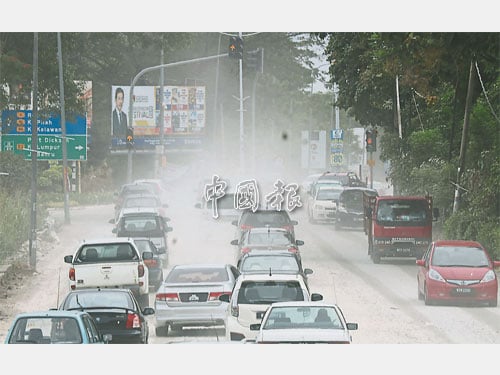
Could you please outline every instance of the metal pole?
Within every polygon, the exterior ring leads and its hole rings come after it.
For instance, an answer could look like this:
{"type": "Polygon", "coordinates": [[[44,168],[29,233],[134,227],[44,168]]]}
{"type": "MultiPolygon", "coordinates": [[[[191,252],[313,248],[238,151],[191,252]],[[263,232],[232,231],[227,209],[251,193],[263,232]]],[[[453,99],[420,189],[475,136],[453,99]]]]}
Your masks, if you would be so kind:
{"type": "MultiPolygon", "coordinates": [[[[212,56],[199,58],[190,60],[182,61],[154,66],[145,68],[138,73],[133,79],[130,87],[129,102],[129,128],[133,129],[133,93],[134,87],[137,81],[140,77],[146,73],[164,68],[182,65],[215,59],[222,57],[227,57],[229,53],[212,56]]],[[[128,182],[132,182],[132,151],[130,148],[128,151],[128,159],[127,178],[128,182]]]]}
{"type": "MultiPolygon", "coordinates": [[[[163,175],[163,168],[164,146],[164,71],[163,67],[160,71],[160,113],[159,117],[160,125],[159,129],[160,133],[160,144],[159,155],[157,174],[162,178],[166,176],[163,175]]],[[[161,66],[164,62],[164,50],[162,45],[161,56],[161,66]]]]}
{"type": "MultiPolygon", "coordinates": [[[[31,187],[31,220],[29,242],[29,264],[32,269],[36,270],[36,215],[37,193],[37,152],[32,152],[31,155],[32,170],[31,187]]],[[[33,64],[33,92],[32,123],[32,146],[36,151],[37,147],[37,140],[38,134],[37,130],[38,114],[38,104],[37,100],[38,94],[38,33],[34,32],[33,64]]]]}
{"type": "MultiPolygon", "coordinates": [[[[220,62],[220,58],[217,59],[216,68],[215,84],[214,95],[214,99],[213,122],[213,142],[212,146],[214,158],[215,163],[217,163],[217,136],[217,115],[218,93],[219,71],[220,62]]],[[[222,34],[219,34],[218,49],[218,54],[220,54],[221,40],[222,34]]]]}
{"type": "MultiPolygon", "coordinates": [[[[239,91],[240,93],[239,98],[240,106],[239,104],[240,120],[240,167],[241,173],[245,173],[244,147],[244,133],[243,110],[243,86],[242,63],[242,55],[239,60],[239,91]]],[[[242,34],[243,33],[239,32],[239,37],[242,38],[242,34]]]]}
{"type": "Polygon", "coordinates": [[[68,224],[70,223],[69,209],[69,183],[67,156],[67,139],[66,134],[65,111],[64,86],[63,79],[62,54],[61,39],[60,32],[57,33],[58,55],[59,74],[60,94],[61,118],[62,151],[63,163],[63,175],[64,197],[64,213],[65,223],[68,224]]]}

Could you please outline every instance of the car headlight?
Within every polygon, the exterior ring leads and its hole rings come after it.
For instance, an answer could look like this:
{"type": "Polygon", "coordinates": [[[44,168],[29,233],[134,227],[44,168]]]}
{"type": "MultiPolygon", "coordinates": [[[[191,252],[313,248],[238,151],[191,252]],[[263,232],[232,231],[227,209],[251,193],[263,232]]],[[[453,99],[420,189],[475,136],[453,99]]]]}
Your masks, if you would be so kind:
{"type": "Polygon", "coordinates": [[[496,276],[493,270],[489,270],[484,276],[480,282],[482,283],[487,282],[489,282],[495,280],[496,276]]]}
{"type": "Polygon", "coordinates": [[[444,278],[434,269],[430,269],[429,272],[429,278],[436,281],[445,282],[444,278]]]}

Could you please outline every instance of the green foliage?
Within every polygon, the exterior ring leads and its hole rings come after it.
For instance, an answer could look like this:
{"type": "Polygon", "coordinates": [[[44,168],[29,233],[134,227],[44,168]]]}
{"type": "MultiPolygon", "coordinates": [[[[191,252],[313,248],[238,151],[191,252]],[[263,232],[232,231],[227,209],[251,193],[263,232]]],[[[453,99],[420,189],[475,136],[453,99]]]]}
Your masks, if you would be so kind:
{"type": "Polygon", "coordinates": [[[12,255],[20,249],[22,243],[27,240],[29,236],[30,220],[30,213],[29,206],[26,201],[26,196],[20,192],[7,192],[2,190],[0,193],[0,221],[0,263],[4,259],[12,255]]]}

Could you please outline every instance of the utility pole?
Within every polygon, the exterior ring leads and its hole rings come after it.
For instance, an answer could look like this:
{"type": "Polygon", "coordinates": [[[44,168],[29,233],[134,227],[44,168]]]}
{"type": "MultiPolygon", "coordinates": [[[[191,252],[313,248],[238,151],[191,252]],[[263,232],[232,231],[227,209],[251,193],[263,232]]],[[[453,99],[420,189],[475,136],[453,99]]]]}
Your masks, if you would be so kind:
{"type": "MultiPolygon", "coordinates": [[[[159,119],[160,145],[158,149],[157,162],[157,167],[156,172],[159,177],[164,179],[163,170],[164,172],[163,165],[165,155],[164,136],[164,71],[163,67],[160,71],[160,110],[159,119]]],[[[160,62],[162,66],[164,63],[164,49],[162,45],[161,54],[161,60],[160,62]]]]}
{"type": "Polygon", "coordinates": [[[70,223],[69,209],[69,178],[68,174],[67,151],[66,122],[65,124],[65,110],[64,87],[63,77],[62,56],[61,37],[60,32],[57,33],[58,53],[59,76],[60,92],[61,120],[62,151],[63,161],[63,175],[64,197],[64,213],[65,223],[68,224],[70,223]]]}
{"type": "Polygon", "coordinates": [[[455,185],[455,190],[453,208],[453,213],[458,212],[460,205],[460,190],[463,189],[460,185],[461,181],[461,177],[463,172],[465,168],[465,162],[466,148],[468,140],[468,130],[469,124],[470,112],[472,105],[472,94],[474,89],[475,77],[474,63],[475,62],[471,61],[470,68],[468,86],[466,99],[464,119],[461,142],[459,161],[459,164],[457,172],[457,180],[455,185]]]}
{"type": "Polygon", "coordinates": [[[38,134],[37,130],[38,110],[38,33],[34,32],[33,66],[33,90],[32,123],[32,148],[36,151],[31,153],[32,172],[31,185],[31,220],[29,242],[29,264],[32,269],[36,270],[36,216],[37,194],[37,142],[38,134]]]}

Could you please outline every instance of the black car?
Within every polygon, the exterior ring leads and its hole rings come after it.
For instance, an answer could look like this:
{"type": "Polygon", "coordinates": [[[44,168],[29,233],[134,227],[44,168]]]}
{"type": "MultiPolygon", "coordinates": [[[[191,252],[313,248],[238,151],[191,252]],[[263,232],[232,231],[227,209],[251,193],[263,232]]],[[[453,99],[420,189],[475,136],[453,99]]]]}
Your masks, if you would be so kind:
{"type": "Polygon", "coordinates": [[[126,289],[108,288],[110,289],[90,288],[74,290],[68,293],[60,305],[58,310],[75,310],[88,312],[94,319],[101,334],[112,334],[112,344],[123,343],[147,344],[149,337],[149,330],[148,323],[145,316],[155,314],[155,309],[148,307],[141,310],[138,302],[130,290],[126,289]]]}
{"type": "Polygon", "coordinates": [[[239,219],[231,222],[237,227],[235,238],[240,240],[242,232],[243,232],[251,228],[260,227],[268,227],[283,228],[290,232],[293,235],[295,235],[294,226],[298,224],[298,221],[291,219],[287,211],[283,210],[261,209],[254,211],[248,209],[241,212],[239,219]]]}
{"type": "Polygon", "coordinates": [[[148,269],[149,273],[149,286],[155,287],[155,291],[160,286],[164,278],[163,275],[163,270],[168,264],[168,257],[166,249],[158,249],[154,244],[149,238],[133,238],[133,239],[139,250],[141,254],[145,251],[149,251],[153,253],[152,259],[145,259],[144,262],[148,269]]]}
{"type": "Polygon", "coordinates": [[[344,227],[349,227],[361,229],[364,228],[364,208],[363,204],[365,195],[374,196],[378,195],[377,191],[374,189],[359,187],[347,187],[339,194],[339,199],[337,203],[337,207],[335,219],[335,228],[340,229],[344,227]]]}

